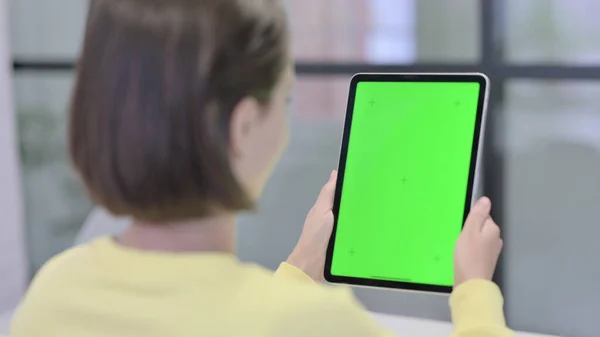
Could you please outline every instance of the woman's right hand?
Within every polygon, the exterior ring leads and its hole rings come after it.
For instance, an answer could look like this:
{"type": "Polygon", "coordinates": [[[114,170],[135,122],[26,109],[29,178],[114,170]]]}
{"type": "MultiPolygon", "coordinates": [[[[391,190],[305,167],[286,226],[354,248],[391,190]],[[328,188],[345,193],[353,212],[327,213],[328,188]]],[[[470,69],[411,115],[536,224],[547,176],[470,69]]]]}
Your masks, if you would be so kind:
{"type": "Polygon", "coordinates": [[[456,245],[454,259],[454,273],[455,277],[454,284],[455,288],[463,283],[470,280],[477,279],[492,280],[492,279],[503,244],[500,234],[500,229],[490,216],[491,202],[487,197],[483,197],[476,202],[466,220],[456,245]]]}

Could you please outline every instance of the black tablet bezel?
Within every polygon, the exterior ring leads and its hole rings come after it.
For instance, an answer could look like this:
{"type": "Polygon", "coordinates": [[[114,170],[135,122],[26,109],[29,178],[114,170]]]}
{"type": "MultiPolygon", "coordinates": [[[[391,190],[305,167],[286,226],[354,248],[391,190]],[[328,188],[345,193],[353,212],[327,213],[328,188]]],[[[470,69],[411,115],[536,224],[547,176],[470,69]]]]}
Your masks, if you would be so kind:
{"type": "Polygon", "coordinates": [[[473,144],[463,222],[470,211],[473,196],[479,152],[481,133],[487,101],[488,85],[487,77],[482,74],[357,74],[351,79],[342,141],[338,167],[338,174],[333,209],[335,219],[332,233],[326,254],[324,275],[327,282],[361,286],[398,289],[447,294],[452,292],[452,286],[433,285],[417,283],[339,276],[330,274],[337,227],[337,222],[343,185],[349,139],[352,122],[357,83],[365,82],[475,82],[480,84],[480,88],[473,144]]]}

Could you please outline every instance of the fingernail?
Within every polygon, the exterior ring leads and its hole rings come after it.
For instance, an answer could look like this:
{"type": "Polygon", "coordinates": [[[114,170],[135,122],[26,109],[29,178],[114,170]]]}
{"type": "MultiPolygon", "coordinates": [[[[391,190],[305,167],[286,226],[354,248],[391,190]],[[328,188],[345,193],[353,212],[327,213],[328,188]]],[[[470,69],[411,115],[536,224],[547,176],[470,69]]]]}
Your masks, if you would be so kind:
{"type": "Polygon", "coordinates": [[[333,170],[330,175],[329,179],[330,181],[334,179],[336,177],[337,171],[335,170],[333,170]]]}
{"type": "Polygon", "coordinates": [[[490,199],[486,197],[483,197],[479,199],[477,203],[477,206],[480,207],[487,209],[488,209],[491,207],[491,203],[490,199]]]}

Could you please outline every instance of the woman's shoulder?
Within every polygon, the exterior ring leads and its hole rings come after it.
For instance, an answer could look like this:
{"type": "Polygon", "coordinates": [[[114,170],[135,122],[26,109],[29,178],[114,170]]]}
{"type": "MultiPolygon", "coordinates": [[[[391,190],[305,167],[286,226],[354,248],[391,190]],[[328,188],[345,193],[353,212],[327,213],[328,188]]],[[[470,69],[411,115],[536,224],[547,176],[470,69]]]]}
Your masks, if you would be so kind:
{"type": "Polygon", "coordinates": [[[46,278],[65,269],[70,270],[72,266],[84,263],[84,260],[88,259],[90,255],[90,244],[82,244],[77,246],[67,249],[55,255],[46,262],[35,275],[33,282],[34,283],[38,280],[46,278]]]}
{"type": "MultiPolygon", "coordinates": [[[[72,312],[80,312],[85,309],[90,296],[103,299],[108,295],[119,299],[119,308],[125,305],[156,303],[154,307],[167,313],[180,312],[181,319],[177,324],[201,331],[207,330],[206,322],[199,324],[196,314],[212,315],[216,323],[225,318],[251,330],[255,328],[268,333],[260,334],[267,336],[318,336],[333,335],[356,336],[379,335],[382,331],[372,320],[348,288],[328,286],[314,282],[297,269],[280,270],[274,274],[270,270],[258,265],[220,256],[194,258],[159,256],[137,256],[128,258],[127,254],[112,254],[103,242],[92,242],[68,250],[51,259],[40,271],[28,293],[19,314],[24,325],[32,315],[58,303],[70,303],[72,312]],[[72,294],[72,289],[78,289],[78,296],[72,294]],[[86,296],[79,295],[85,292],[86,296]]],[[[107,302],[102,308],[94,307],[94,313],[104,309],[105,315],[117,315],[118,308],[107,302]]]]}

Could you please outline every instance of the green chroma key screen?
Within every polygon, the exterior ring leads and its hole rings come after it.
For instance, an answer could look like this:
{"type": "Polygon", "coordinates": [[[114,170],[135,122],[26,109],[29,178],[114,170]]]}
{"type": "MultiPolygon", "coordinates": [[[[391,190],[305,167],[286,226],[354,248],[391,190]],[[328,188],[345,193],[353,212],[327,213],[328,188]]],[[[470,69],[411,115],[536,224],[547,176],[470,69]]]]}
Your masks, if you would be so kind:
{"type": "Polygon", "coordinates": [[[358,82],[356,91],[343,180],[331,266],[331,275],[347,277],[394,281],[451,287],[453,281],[453,249],[463,224],[469,178],[481,83],[475,82],[358,82]]]}

